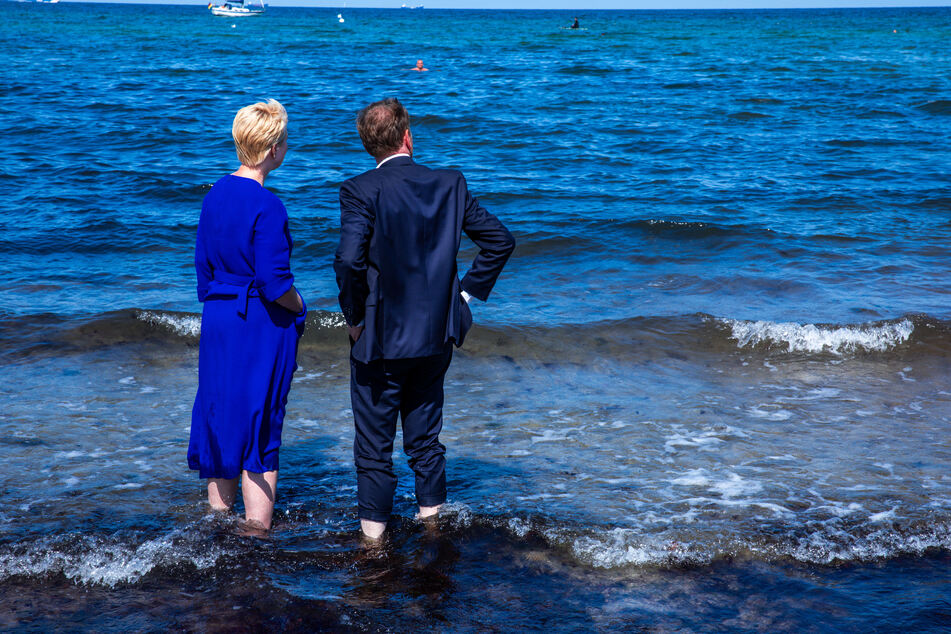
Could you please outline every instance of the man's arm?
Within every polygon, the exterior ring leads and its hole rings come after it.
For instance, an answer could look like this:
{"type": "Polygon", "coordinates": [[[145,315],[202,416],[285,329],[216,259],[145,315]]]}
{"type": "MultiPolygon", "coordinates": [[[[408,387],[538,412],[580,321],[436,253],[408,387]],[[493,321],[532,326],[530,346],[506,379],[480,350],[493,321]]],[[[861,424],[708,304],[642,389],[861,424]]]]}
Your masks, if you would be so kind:
{"type": "Polygon", "coordinates": [[[480,249],[468,271],[461,281],[461,286],[464,292],[483,301],[486,301],[497,279],[515,247],[515,239],[501,221],[482,207],[474,197],[466,189],[466,206],[463,225],[463,231],[480,249]]]}
{"type": "Polygon", "coordinates": [[[352,181],[347,181],[341,186],[340,195],[341,221],[340,242],[335,255],[334,268],[339,291],[339,303],[352,337],[356,340],[359,336],[359,332],[354,332],[365,318],[366,302],[369,290],[367,280],[367,256],[373,229],[374,217],[368,206],[360,197],[352,181]]]}

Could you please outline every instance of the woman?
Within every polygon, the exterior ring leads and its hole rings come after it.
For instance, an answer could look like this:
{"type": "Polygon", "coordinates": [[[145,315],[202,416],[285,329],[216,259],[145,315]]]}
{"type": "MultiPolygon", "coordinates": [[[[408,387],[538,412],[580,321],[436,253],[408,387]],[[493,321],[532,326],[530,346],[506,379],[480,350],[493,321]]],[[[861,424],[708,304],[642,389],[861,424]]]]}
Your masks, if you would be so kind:
{"type": "Polygon", "coordinates": [[[287,396],[296,363],[297,342],[303,331],[306,307],[295,287],[289,264],[292,246],[286,210],[277,196],[262,187],[267,175],[281,165],[287,151],[287,113],[275,99],[241,108],[234,119],[232,134],[241,166],[237,171],[220,179],[205,196],[198,226],[195,258],[198,296],[203,305],[199,358],[199,386],[193,409],[188,458],[189,467],[208,480],[208,501],[214,510],[229,511],[237,494],[240,475],[248,528],[260,530],[270,529],[279,467],[278,455],[287,396]]]}

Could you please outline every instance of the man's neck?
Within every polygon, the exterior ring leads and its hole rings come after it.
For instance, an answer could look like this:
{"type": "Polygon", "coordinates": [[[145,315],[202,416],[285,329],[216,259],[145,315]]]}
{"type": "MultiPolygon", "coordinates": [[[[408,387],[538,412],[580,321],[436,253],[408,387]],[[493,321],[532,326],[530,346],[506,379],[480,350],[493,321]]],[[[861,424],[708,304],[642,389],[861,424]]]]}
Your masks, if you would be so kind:
{"type": "Polygon", "coordinates": [[[377,166],[378,168],[384,164],[392,159],[399,157],[412,157],[409,153],[405,151],[399,151],[384,158],[378,161],[377,166]]]}

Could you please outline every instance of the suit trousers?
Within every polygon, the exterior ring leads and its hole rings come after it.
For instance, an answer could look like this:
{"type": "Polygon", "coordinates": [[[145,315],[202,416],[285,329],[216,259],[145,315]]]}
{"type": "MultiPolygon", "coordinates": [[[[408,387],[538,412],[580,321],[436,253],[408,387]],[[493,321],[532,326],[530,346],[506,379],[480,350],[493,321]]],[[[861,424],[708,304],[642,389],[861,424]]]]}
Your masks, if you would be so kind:
{"type": "Polygon", "coordinates": [[[393,469],[392,457],[397,418],[402,420],[403,444],[409,465],[415,473],[415,491],[418,504],[422,506],[436,506],[446,501],[445,448],[439,441],[444,399],[444,379],[452,358],[452,347],[448,344],[445,352],[431,356],[397,360],[378,359],[366,364],[351,358],[351,396],[355,425],[354,458],[357,472],[359,513],[361,519],[386,522],[391,514],[397,479],[393,469]]]}

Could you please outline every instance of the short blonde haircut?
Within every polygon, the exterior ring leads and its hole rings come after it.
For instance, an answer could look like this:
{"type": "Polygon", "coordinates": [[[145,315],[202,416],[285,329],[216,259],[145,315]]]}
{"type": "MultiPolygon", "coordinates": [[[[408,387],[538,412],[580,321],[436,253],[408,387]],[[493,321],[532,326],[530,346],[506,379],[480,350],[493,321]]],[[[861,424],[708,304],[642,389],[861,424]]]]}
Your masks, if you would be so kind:
{"type": "Polygon", "coordinates": [[[279,144],[287,138],[287,114],[285,108],[276,100],[268,98],[267,102],[259,102],[240,109],[235,116],[232,129],[232,134],[238,158],[243,165],[254,167],[263,162],[272,146],[279,144]]]}

